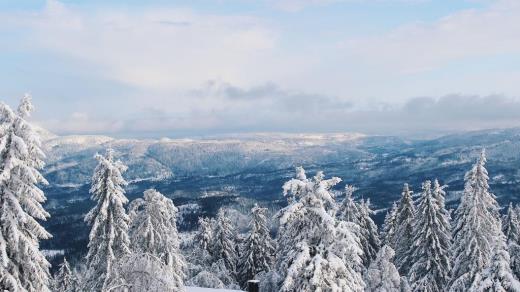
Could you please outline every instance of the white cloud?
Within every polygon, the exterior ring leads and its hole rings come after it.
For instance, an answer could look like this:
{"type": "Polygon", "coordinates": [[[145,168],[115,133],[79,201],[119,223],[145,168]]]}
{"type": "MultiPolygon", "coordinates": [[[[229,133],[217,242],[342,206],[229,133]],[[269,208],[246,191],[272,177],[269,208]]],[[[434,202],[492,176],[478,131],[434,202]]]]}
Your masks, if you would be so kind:
{"type": "Polygon", "coordinates": [[[419,3],[431,1],[432,0],[259,0],[262,1],[267,2],[274,7],[285,11],[292,12],[297,12],[309,7],[324,6],[340,3],[395,3],[419,3]]]}
{"type": "Polygon", "coordinates": [[[76,58],[96,68],[103,77],[141,88],[167,90],[180,87],[194,87],[207,80],[220,79],[238,83],[246,83],[255,77],[254,71],[249,74],[244,73],[273,49],[276,41],[276,34],[259,19],[245,16],[223,16],[197,13],[190,10],[167,8],[153,8],[140,11],[110,10],[83,11],[54,1],[48,1],[45,10],[38,14],[27,13],[4,15],[2,23],[20,27],[28,27],[30,31],[25,44],[76,58]]]}
{"type": "MultiPolygon", "coordinates": [[[[511,54],[520,55],[520,3],[512,0],[498,0],[485,9],[461,11],[429,23],[408,24],[378,36],[350,38],[340,46],[336,45],[344,35],[340,28],[322,39],[320,35],[297,28],[298,20],[285,27],[273,19],[262,19],[245,15],[227,15],[172,8],[117,9],[112,7],[96,10],[49,1],[46,8],[39,12],[23,12],[0,15],[0,31],[18,32],[23,42],[6,44],[13,50],[46,51],[69,66],[71,72],[85,68],[95,79],[92,84],[78,80],[72,86],[51,83],[61,97],[53,100],[55,107],[83,113],[49,113],[37,117],[52,130],[62,133],[105,133],[169,131],[215,131],[254,130],[318,131],[349,130],[375,132],[387,130],[431,128],[439,123],[435,118],[420,120],[430,112],[419,115],[403,111],[400,106],[413,96],[443,96],[451,92],[474,93],[464,101],[466,106],[472,98],[478,101],[494,92],[504,92],[503,96],[514,96],[518,90],[518,68],[507,71],[481,72],[475,73],[461,67],[461,74],[436,77],[421,75],[432,69],[441,69],[460,61],[511,54]],[[105,92],[99,78],[116,82],[105,92]],[[97,90],[80,90],[98,86],[97,90]]],[[[513,117],[478,120],[477,110],[459,121],[453,112],[445,120],[462,129],[474,127],[517,125],[519,121],[513,117]]],[[[498,114],[509,108],[518,109],[516,101],[497,108],[490,107],[489,97],[487,103],[477,104],[478,109],[492,108],[498,114]]],[[[321,5],[334,0],[286,0],[305,5],[321,5]]],[[[36,96],[52,96],[52,92],[41,93],[28,88],[36,96]]],[[[68,72],[57,72],[67,82],[68,72]]],[[[453,130],[448,123],[439,128],[453,130]]],[[[431,111],[446,112],[436,106],[431,111]]],[[[0,45],[8,39],[0,37],[0,45]]],[[[42,76],[40,84],[47,80],[42,76]]]]}
{"type": "Polygon", "coordinates": [[[498,0],[491,4],[489,8],[464,10],[447,16],[432,23],[420,23],[404,25],[383,35],[353,39],[347,40],[343,45],[350,57],[360,58],[365,62],[374,66],[383,67],[390,71],[408,74],[421,72],[439,68],[456,61],[514,53],[520,54],[520,1],[514,0],[498,0]]]}
{"type": "Polygon", "coordinates": [[[75,112],[66,117],[57,119],[50,119],[38,121],[39,125],[56,133],[65,134],[84,134],[107,133],[115,133],[123,129],[124,125],[124,121],[120,120],[102,119],[98,117],[92,117],[88,114],[83,112],[75,112]]]}
{"type": "Polygon", "coordinates": [[[427,97],[409,99],[401,107],[394,104],[373,104],[369,107],[345,101],[337,97],[288,91],[273,84],[244,88],[225,83],[210,82],[198,89],[185,93],[191,99],[181,111],[176,110],[175,100],[158,105],[137,110],[134,114],[123,117],[91,116],[85,113],[75,113],[64,119],[41,120],[40,125],[59,133],[84,133],[126,134],[132,136],[161,136],[191,134],[203,134],[225,132],[261,132],[265,131],[300,132],[332,132],[339,131],[389,135],[394,134],[410,134],[433,135],[455,131],[510,127],[520,124],[520,100],[499,95],[480,96],[476,95],[448,95],[437,98],[427,97]]]}

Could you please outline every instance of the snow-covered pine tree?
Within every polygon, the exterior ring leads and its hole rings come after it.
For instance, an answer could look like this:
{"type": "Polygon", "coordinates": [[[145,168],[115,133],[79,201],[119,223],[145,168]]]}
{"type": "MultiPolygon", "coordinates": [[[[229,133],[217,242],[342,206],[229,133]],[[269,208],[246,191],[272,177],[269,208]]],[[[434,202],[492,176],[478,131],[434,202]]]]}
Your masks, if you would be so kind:
{"type": "Polygon", "coordinates": [[[415,218],[413,244],[411,247],[411,258],[413,264],[409,272],[409,279],[412,285],[413,290],[419,292],[440,292],[445,291],[445,287],[448,283],[449,279],[449,273],[451,268],[449,255],[451,239],[449,218],[445,209],[440,208],[444,205],[437,201],[437,196],[432,191],[430,181],[426,181],[422,187],[423,191],[420,200],[415,218]]]}
{"type": "Polygon", "coordinates": [[[412,196],[412,192],[407,184],[405,183],[396,216],[396,222],[395,241],[394,245],[396,254],[395,259],[396,266],[398,269],[401,275],[407,275],[412,264],[410,256],[410,247],[413,241],[413,225],[415,213],[415,208],[412,196]]]}
{"type": "Polygon", "coordinates": [[[360,215],[359,205],[354,201],[353,194],[356,190],[355,186],[349,185],[345,185],[345,197],[337,212],[337,217],[341,220],[348,222],[352,222],[358,224],[360,215]]]}
{"type": "Polygon", "coordinates": [[[400,285],[400,292],[412,292],[412,289],[410,285],[407,277],[403,276],[401,276],[400,285]]]}
{"type": "Polygon", "coordinates": [[[359,232],[358,236],[363,253],[361,257],[364,267],[369,267],[370,261],[374,259],[380,246],[380,240],[377,231],[377,226],[370,217],[373,213],[369,205],[369,201],[362,200],[360,204],[356,203],[353,198],[353,193],[356,189],[350,185],[345,186],[345,197],[338,211],[338,219],[358,225],[360,228],[357,229],[359,232]]]}
{"type": "Polygon", "coordinates": [[[382,244],[387,245],[393,248],[394,246],[395,238],[395,234],[397,226],[396,227],[397,214],[398,206],[396,202],[393,202],[391,209],[387,212],[382,229],[381,236],[382,240],[382,244]]]}
{"type": "Polygon", "coordinates": [[[450,217],[450,212],[446,209],[445,204],[445,198],[446,194],[445,189],[449,186],[445,185],[441,185],[438,180],[439,179],[435,179],[433,183],[433,189],[432,187],[433,196],[439,206],[439,210],[446,214],[444,215],[450,217]]]}
{"type": "Polygon", "coordinates": [[[236,251],[236,236],[234,227],[231,222],[224,209],[220,209],[217,215],[216,221],[215,228],[213,232],[214,235],[213,240],[213,251],[214,261],[223,260],[226,268],[230,273],[232,278],[236,278],[236,266],[238,258],[236,251]]]}
{"type": "Polygon", "coordinates": [[[87,291],[103,291],[107,289],[109,283],[113,283],[117,276],[117,269],[114,269],[118,259],[130,253],[130,244],[128,234],[129,222],[129,218],[125,210],[124,206],[128,201],[123,188],[127,183],[121,174],[128,168],[119,160],[114,160],[112,149],[108,149],[105,156],[96,154],[95,158],[99,161],[94,173],[92,180],[92,185],[90,191],[92,200],[96,201],[97,205],[86,215],[85,221],[93,226],[90,232],[87,258],[87,265],[88,269],[83,289],[87,291]]]}
{"type": "Polygon", "coordinates": [[[394,250],[386,244],[379,251],[375,260],[370,265],[365,274],[366,292],[400,292],[400,285],[401,279],[396,267],[393,265],[393,258],[395,254],[394,250]]]}
{"type": "Polygon", "coordinates": [[[143,199],[137,199],[132,202],[129,207],[131,247],[134,253],[140,253],[152,255],[160,260],[158,261],[165,265],[165,269],[171,276],[173,285],[172,289],[179,291],[183,288],[184,271],[186,265],[184,259],[179,250],[179,238],[176,223],[178,210],[174,205],[172,200],[167,198],[156,190],[151,189],[145,191],[143,199]]]}
{"type": "Polygon", "coordinates": [[[271,270],[274,262],[274,256],[275,250],[274,243],[270,235],[266,217],[267,209],[256,206],[251,209],[252,216],[250,224],[250,230],[246,240],[242,248],[241,256],[238,268],[238,272],[239,282],[243,288],[246,285],[248,280],[255,279],[256,275],[262,272],[267,273],[271,270]]]}
{"type": "Polygon", "coordinates": [[[362,200],[359,206],[360,215],[359,220],[359,225],[360,229],[359,238],[363,252],[362,259],[364,266],[368,267],[373,259],[376,257],[380,247],[380,241],[377,226],[374,222],[371,217],[374,213],[370,208],[370,202],[367,198],[367,200],[362,200]]]}
{"type": "Polygon", "coordinates": [[[41,205],[46,199],[43,191],[39,189],[37,184],[48,184],[39,171],[44,165],[43,161],[44,155],[42,151],[39,137],[26,120],[33,109],[30,95],[25,95],[18,108],[17,112],[13,112],[6,104],[0,104],[0,291],[33,291],[42,292],[49,291],[49,269],[50,265],[39,249],[39,240],[51,238],[50,234],[41,226],[37,220],[45,220],[50,216],[41,205]]]}
{"type": "Polygon", "coordinates": [[[196,245],[209,254],[211,255],[213,250],[212,244],[213,240],[213,229],[211,219],[204,217],[199,217],[198,222],[199,224],[197,232],[194,239],[196,245]]]}
{"type": "Polygon", "coordinates": [[[520,222],[515,208],[511,202],[508,207],[506,215],[503,216],[502,221],[502,229],[505,236],[506,236],[507,242],[513,242],[520,243],[520,222]]]}
{"type": "Polygon", "coordinates": [[[511,267],[516,277],[520,279],[520,222],[517,211],[517,207],[513,207],[512,203],[510,203],[508,209],[507,214],[504,216],[502,221],[503,231],[507,241],[508,249],[510,255],[511,267]]]}
{"type": "Polygon", "coordinates": [[[493,255],[494,242],[501,234],[501,226],[498,213],[499,207],[493,194],[489,192],[488,177],[488,173],[485,167],[486,159],[485,153],[483,150],[481,155],[470,171],[465,174],[465,189],[459,205],[455,213],[455,221],[453,233],[452,258],[452,269],[451,276],[450,291],[468,291],[469,288],[479,286],[479,284],[474,281],[482,278],[481,274],[486,267],[490,266],[491,259],[493,255]]]}
{"type": "Polygon", "coordinates": [[[490,266],[484,270],[483,274],[477,274],[477,278],[473,283],[471,291],[510,292],[520,292],[520,282],[515,277],[510,266],[510,258],[507,249],[506,238],[501,231],[497,239],[496,237],[493,251],[493,255],[490,262],[490,266]]]}
{"type": "Polygon", "coordinates": [[[330,189],[340,181],[339,177],[325,180],[322,172],[318,172],[312,179],[308,179],[303,168],[299,166],[296,170],[296,177],[285,183],[283,187],[284,193],[290,204],[278,213],[280,224],[278,235],[278,244],[276,270],[281,280],[279,292],[298,291],[314,291],[318,292],[327,291],[363,291],[365,286],[362,277],[356,269],[361,261],[359,256],[362,252],[359,246],[357,235],[359,227],[355,224],[343,221],[337,222],[335,218],[337,207],[332,193],[330,189]]]}
{"type": "Polygon", "coordinates": [[[79,291],[78,280],[74,273],[71,269],[68,262],[65,257],[63,261],[60,265],[58,270],[54,276],[53,283],[53,291],[66,292],[74,292],[79,291]]]}

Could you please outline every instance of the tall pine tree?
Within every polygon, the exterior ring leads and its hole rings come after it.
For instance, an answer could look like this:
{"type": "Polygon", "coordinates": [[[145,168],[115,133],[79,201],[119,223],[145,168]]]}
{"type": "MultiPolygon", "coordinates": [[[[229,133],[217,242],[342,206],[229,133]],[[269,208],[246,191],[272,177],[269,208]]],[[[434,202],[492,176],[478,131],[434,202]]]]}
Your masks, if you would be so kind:
{"type": "Polygon", "coordinates": [[[205,251],[210,255],[212,254],[213,250],[212,244],[214,235],[213,236],[213,231],[211,219],[204,217],[200,217],[198,220],[199,226],[196,234],[194,240],[196,245],[201,249],[205,251]]]}
{"type": "Polygon", "coordinates": [[[359,205],[354,201],[353,194],[356,190],[355,186],[349,185],[345,185],[345,197],[337,212],[338,219],[348,222],[352,222],[358,224],[359,222],[360,214],[359,205]]]}
{"type": "Polygon", "coordinates": [[[395,261],[397,267],[401,275],[407,275],[410,268],[413,263],[411,257],[410,246],[412,245],[414,236],[413,225],[415,213],[415,208],[412,196],[412,192],[409,188],[408,184],[405,184],[403,190],[396,217],[396,226],[394,247],[396,252],[395,261]]]}
{"type": "Polygon", "coordinates": [[[233,278],[235,278],[236,270],[236,265],[238,260],[238,256],[236,250],[236,236],[234,227],[231,222],[224,209],[220,209],[217,215],[215,227],[213,241],[214,239],[213,251],[213,255],[216,261],[221,259],[224,263],[226,268],[230,273],[233,278]]]}
{"type": "Polygon", "coordinates": [[[48,184],[39,171],[44,167],[43,159],[44,155],[41,149],[39,137],[27,121],[33,108],[30,95],[25,95],[18,108],[17,112],[13,112],[6,104],[0,104],[0,290],[13,291],[34,291],[41,292],[49,291],[49,269],[50,265],[39,249],[40,240],[52,237],[40,224],[37,220],[45,220],[50,216],[41,205],[46,199],[42,190],[38,188],[38,184],[48,184]]]}
{"type": "Polygon", "coordinates": [[[98,161],[92,180],[92,185],[90,191],[92,200],[98,203],[86,216],[84,220],[92,226],[89,238],[87,261],[88,270],[83,289],[90,291],[104,291],[109,288],[109,284],[117,280],[117,269],[115,269],[117,259],[118,259],[130,253],[130,244],[128,236],[129,218],[125,210],[124,205],[128,203],[123,187],[128,185],[121,174],[128,168],[119,160],[114,160],[112,149],[108,149],[105,156],[97,154],[95,157],[98,161]]]}
{"type": "Polygon", "coordinates": [[[58,270],[54,276],[53,283],[53,291],[66,292],[73,292],[80,291],[78,284],[78,280],[75,274],[71,269],[68,262],[65,257],[63,261],[60,265],[58,270]]]}
{"type": "Polygon", "coordinates": [[[360,231],[359,236],[361,247],[363,251],[362,260],[365,267],[368,267],[373,259],[376,257],[380,247],[380,241],[377,226],[374,222],[371,217],[374,213],[370,208],[370,200],[362,200],[359,206],[360,214],[359,219],[359,223],[360,231]]]}
{"type": "Polygon", "coordinates": [[[274,262],[274,254],[275,252],[274,243],[270,236],[266,218],[267,208],[261,208],[256,206],[251,210],[252,216],[250,224],[250,230],[248,235],[242,248],[241,256],[239,266],[239,281],[242,287],[246,285],[248,280],[254,279],[256,275],[262,272],[266,273],[270,271],[274,262]]]}
{"type": "Polygon", "coordinates": [[[401,288],[401,280],[398,272],[392,261],[395,254],[394,250],[385,244],[379,251],[375,260],[370,265],[365,274],[365,281],[367,285],[366,291],[397,292],[400,292],[401,288]]]}
{"type": "MultiPolygon", "coordinates": [[[[164,268],[171,276],[173,285],[176,290],[182,289],[183,285],[185,265],[184,259],[179,250],[179,237],[176,224],[178,210],[174,205],[172,200],[167,198],[156,190],[151,189],[144,192],[144,199],[136,199],[130,204],[129,213],[131,225],[130,231],[131,244],[132,250],[136,253],[142,253],[152,255],[158,259],[166,267],[164,268]]],[[[135,277],[135,274],[131,276],[135,277]]]]}
{"type": "Polygon", "coordinates": [[[445,291],[445,287],[449,281],[450,263],[450,259],[449,255],[451,238],[450,231],[450,225],[446,210],[440,207],[444,206],[438,200],[438,192],[436,196],[432,191],[430,181],[426,181],[423,185],[423,190],[415,218],[413,244],[411,247],[411,257],[413,264],[409,272],[409,278],[414,291],[435,292],[445,291]]]}
{"type": "Polygon", "coordinates": [[[395,234],[397,226],[396,227],[397,214],[398,206],[396,202],[393,202],[392,207],[386,214],[381,234],[381,239],[382,237],[383,244],[388,245],[388,246],[393,248],[394,246],[395,238],[395,234]]]}
{"type": "Polygon", "coordinates": [[[512,203],[510,203],[507,212],[502,221],[503,231],[506,237],[509,252],[510,256],[511,267],[516,277],[520,279],[520,221],[518,217],[517,207],[513,207],[512,203]]]}
{"type": "Polygon", "coordinates": [[[498,236],[495,240],[492,256],[489,265],[481,274],[477,274],[476,279],[472,285],[471,291],[476,291],[509,292],[520,292],[520,283],[516,278],[513,273],[510,266],[510,258],[507,249],[506,239],[503,233],[500,231],[498,236]]]}
{"type": "Polygon", "coordinates": [[[472,287],[480,286],[475,281],[481,279],[483,270],[490,265],[493,252],[494,241],[500,236],[501,230],[498,211],[499,208],[494,196],[489,190],[488,179],[488,173],[485,167],[486,159],[485,153],[483,150],[480,156],[476,163],[472,168],[465,176],[465,189],[460,204],[455,213],[455,224],[453,232],[452,259],[452,278],[450,286],[450,291],[467,291],[472,287]]]}
{"type": "Polygon", "coordinates": [[[296,177],[283,185],[284,194],[291,203],[279,213],[280,226],[278,234],[278,244],[276,268],[281,280],[279,292],[298,291],[364,291],[363,279],[357,269],[361,261],[359,255],[362,253],[357,236],[359,226],[353,223],[336,220],[336,205],[333,194],[330,189],[339,182],[339,177],[325,180],[322,172],[318,172],[312,179],[308,179],[303,168],[297,167],[296,177]]]}

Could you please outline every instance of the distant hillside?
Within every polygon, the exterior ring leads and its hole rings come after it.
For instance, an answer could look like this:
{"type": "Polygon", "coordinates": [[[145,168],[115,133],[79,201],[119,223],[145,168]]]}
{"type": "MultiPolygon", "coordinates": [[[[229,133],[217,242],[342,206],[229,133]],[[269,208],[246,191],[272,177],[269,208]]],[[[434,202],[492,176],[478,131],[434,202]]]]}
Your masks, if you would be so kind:
{"type": "Polygon", "coordinates": [[[192,140],[186,139],[137,140],[112,138],[103,136],[72,136],[60,137],[48,134],[43,146],[47,154],[47,165],[43,173],[50,183],[45,189],[48,200],[46,207],[50,210],[52,217],[46,224],[55,237],[43,243],[44,247],[55,250],[71,249],[78,252],[84,249],[88,228],[81,218],[92,205],[88,195],[90,177],[95,166],[94,153],[103,151],[108,147],[113,147],[118,157],[130,167],[125,177],[132,183],[127,188],[127,195],[131,199],[141,196],[144,190],[153,187],[175,200],[175,204],[181,207],[181,230],[191,229],[199,215],[213,215],[221,205],[232,205],[239,209],[245,209],[253,202],[258,201],[275,209],[286,202],[281,195],[281,185],[293,175],[294,167],[301,165],[311,173],[322,169],[327,176],[338,176],[344,180],[337,188],[338,195],[345,183],[353,184],[359,188],[356,196],[370,198],[374,209],[380,210],[375,219],[380,222],[391,202],[399,198],[403,182],[408,182],[418,192],[421,181],[438,178],[443,183],[448,185],[448,205],[454,208],[463,186],[463,177],[483,147],[487,149],[491,188],[502,205],[510,201],[520,201],[520,129],[506,129],[463,133],[427,140],[411,140],[398,137],[368,136],[357,134],[252,134],[192,140]]]}

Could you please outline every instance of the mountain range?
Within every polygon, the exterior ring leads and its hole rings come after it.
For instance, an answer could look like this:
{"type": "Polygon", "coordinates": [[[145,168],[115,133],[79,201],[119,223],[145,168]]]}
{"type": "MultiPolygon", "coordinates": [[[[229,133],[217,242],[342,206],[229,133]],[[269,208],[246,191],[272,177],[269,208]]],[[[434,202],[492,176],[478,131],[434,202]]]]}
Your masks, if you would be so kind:
{"type": "Polygon", "coordinates": [[[109,147],[114,149],[116,157],[129,166],[125,176],[128,181],[127,194],[130,200],[140,196],[146,188],[155,188],[173,200],[180,210],[181,218],[181,230],[193,229],[198,216],[212,216],[220,206],[231,206],[238,210],[246,210],[256,202],[276,209],[285,204],[281,190],[282,184],[293,176],[295,166],[303,166],[311,176],[318,170],[323,170],[326,176],[338,176],[344,181],[336,190],[341,201],[342,187],[347,183],[357,187],[356,198],[370,198],[373,208],[377,210],[376,221],[380,223],[391,202],[399,198],[403,183],[409,183],[418,194],[422,180],[437,179],[448,186],[447,202],[449,207],[454,208],[463,189],[463,176],[475,161],[482,149],[486,149],[491,188],[501,204],[519,201],[520,185],[520,127],[511,129],[489,130],[454,134],[431,139],[414,139],[392,136],[371,136],[355,133],[303,134],[259,133],[208,137],[193,139],[117,139],[105,136],[57,136],[40,129],[44,151],[47,156],[43,174],[50,183],[44,189],[48,199],[46,206],[52,217],[45,225],[55,237],[42,243],[43,247],[50,250],[65,250],[69,253],[81,254],[85,249],[89,229],[81,218],[94,204],[89,198],[90,177],[96,164],[95,153],[102,153],[109,147]]]}

